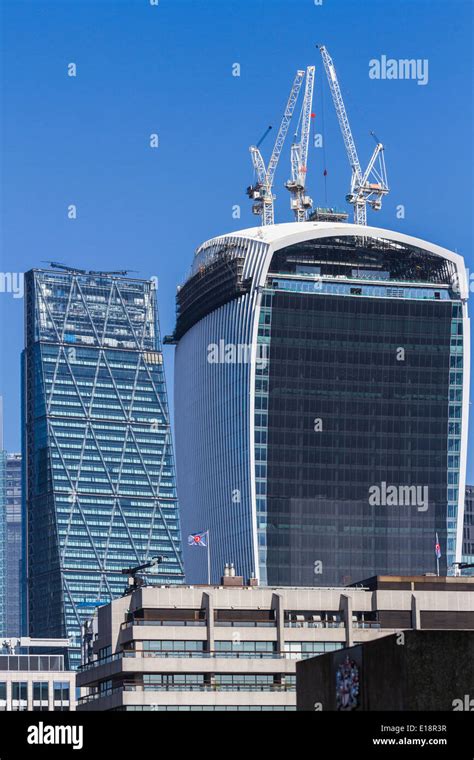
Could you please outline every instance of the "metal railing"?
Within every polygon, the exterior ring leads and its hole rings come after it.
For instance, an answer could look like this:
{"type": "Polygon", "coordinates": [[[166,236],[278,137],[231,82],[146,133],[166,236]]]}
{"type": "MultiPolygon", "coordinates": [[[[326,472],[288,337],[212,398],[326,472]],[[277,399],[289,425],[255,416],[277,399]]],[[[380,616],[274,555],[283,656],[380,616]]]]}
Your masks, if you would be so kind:
{"type": "Polygon", "coordinates": [[[206,627],[206,621],[202,620],[192,620],[188,621],[178,620],[148,620],[136,619],[131,621],[126,621],[121,624],[121,629],[127,629],[134,626],[164,626],[168,627],[171,626],[200,627],[206,627]]]}

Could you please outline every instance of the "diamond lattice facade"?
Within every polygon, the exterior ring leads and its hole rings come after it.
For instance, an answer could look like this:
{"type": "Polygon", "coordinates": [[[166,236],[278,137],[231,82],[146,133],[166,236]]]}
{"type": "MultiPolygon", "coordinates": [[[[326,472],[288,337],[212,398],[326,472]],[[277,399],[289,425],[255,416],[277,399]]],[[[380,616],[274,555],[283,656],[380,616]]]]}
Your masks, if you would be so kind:
{"type": "Polygon", "coordinates": [[[37,637],[71,637],[70,659],[73,666],[79,661],[81,621],[99,605],[123,593],[126,579],[120,570],[143,563],[157,554],[165,558],[151,582],[178,584],[184,582],[174,464],[154,283],[111,274],[77,271],[32,270],[26,274],[26,346],[23,357],[23,411],[25,494],[25,575],[28,591],[23,624],[29,635],[37,637]]]}

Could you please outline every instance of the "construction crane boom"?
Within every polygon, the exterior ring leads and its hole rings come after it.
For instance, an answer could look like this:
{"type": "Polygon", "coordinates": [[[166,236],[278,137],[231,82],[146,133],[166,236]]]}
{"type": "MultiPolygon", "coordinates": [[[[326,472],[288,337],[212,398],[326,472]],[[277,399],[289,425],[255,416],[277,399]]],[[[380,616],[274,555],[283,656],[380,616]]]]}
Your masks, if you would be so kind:
{"type": "Polygon", "coordinates": [[[304,70],[298,70],[293,83],[284,113],[267,168],[266,167],[258,146],[250,146],[251,159],[257,176],[256,184],[247,188],[247,193],[251,199],[255,201],[251,211],[262,216],[262,225],[274,224],[274,206],[273,183],[275,173],[302,83],[305,74],[304,70]]]}
{"type": "Polygon", "coordinates": [[[305,191],[310,130],[315,71],[315,66],[308,66],[306,72],[305,89],[300,119],[301,125],[300,138],[297,142],[297,132],[291,148],[291,179],[285,185],[291,194],[290,204],[297,222],[305,221],[308,209],[312,207],[312,200],[309,196],[305,195],[305,191]]]}
{"type": "Polygon", "coordinates": [[[382,202],[382,197],[389,192],[384,157],[384,145],[376,139],[377,144],[364,174],[361,167],[335,69],[333,61],[324,45],[318,46],[322,57],[322,58],[346,150],[351,168],[350,192],[345,199],[354,206],[354,220],[356,224],[367,225],[367,203],[374,210],[380,210],[382,202]]]}

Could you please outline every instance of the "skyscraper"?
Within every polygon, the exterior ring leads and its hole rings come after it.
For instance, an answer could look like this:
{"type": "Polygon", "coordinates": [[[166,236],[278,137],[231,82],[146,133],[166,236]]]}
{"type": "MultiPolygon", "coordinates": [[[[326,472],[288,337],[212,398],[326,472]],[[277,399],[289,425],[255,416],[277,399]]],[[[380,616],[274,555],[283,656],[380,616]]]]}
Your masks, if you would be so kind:
{"type": "Polygon", "coordinates": [[[19,636],[21,631],[21,579],[22,511],[21,507],[22,477],[21,454],[17,453],[6,453],[6,469],[5,474],[6,478],[5,529],[6,542],[5,557],[5,602],[6,606],[5,635],[9,637],[19,636]]]}
{"type": "Polygon", "coordinates": [[[26,346],[23,357],[23,409],[26,543],[24,552],[28,594],[25,625],[29,634],[36,637],[71,637],[75,645],[71,649],[71,665],[78,664],[81,621],[98,605],[123,593],[126,579],[120,570],[141,564],[156,555],[165,557],[152,580],[157,583],[175,584],[183,582],[183,574],[173,452],[154,283],[111,273],[88,272],[64,268],[57,270],[32,270],[26,274],[26,346]]]}
{"type": "MultiPolygon", "coordinates": [[[[474,565],[474,486],[470,485],[466,485],[465,498],[464,528],[463,537],[462,562],[474,565]]],[[[462,570],[462,575],[474,575],[474,567],[462,570]]]]}
{"type": "Polygon", "coordinates": [[[3,422],[3,398],[0,396],[0,531],[1,539],[0,558],[1,576],[0,581],[2,612],[0,618],[0,635],[8,637],[20,636],[21,628],[21,558],[22,536],[22,508],[21,504],[22,480],[21,453],[9,453],[4,449],[3,422]]]}
{"type": "MultiPolygon", "coordinates": [[[[440,573],[448,571],[461,554],[466,459],[469,374],[469,329],[466,274],[462,257],[429,242],[387,230],[344,223],[310,222],[248,229],[212,239],[197,249],[191,273],[177,294],[175,401],[178,489],[183,533],[209,529],[213,582],[226,562],[234,562],[239,575],[257,574],[262,583],[272,585],[326,585],[353,582],[378,574],[419,574],[436,570],[435,544],[437,533],[441,547],[440,573]]],[[[185,555],[188,582],[204,581],[206,576],[205,552],[189,548],[185,555]]]]}
{"type": "Polygon", "coordinates": [[[6,471],[7,453],[0,447],[0,636],[6,636],[6,616],[7,612],[6,603],[6,558],[7,546],[6,541],[7,537],[6,522],[6,491],[7,473],[6,471]]]}

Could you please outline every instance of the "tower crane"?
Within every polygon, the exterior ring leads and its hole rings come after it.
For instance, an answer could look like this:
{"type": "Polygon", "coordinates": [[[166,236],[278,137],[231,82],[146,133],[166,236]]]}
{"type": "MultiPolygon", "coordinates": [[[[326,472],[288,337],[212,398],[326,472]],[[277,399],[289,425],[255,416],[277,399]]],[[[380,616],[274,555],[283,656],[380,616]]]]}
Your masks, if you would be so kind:
{"type": "Polygon", "coordinates": [[[354,206],[354,223],[362,225],[367,225],[367,203],[374,210],[380,210],[383,196],[389,192],[385,165],[383,144],[377,140],[372,132],[377,144],[364,174],[362,171],[335,69],[333,62],[325,46],[319,46],[341,131],[352,172],[351,176],[350,191],[346,196],[346,200],[354,206]]]}
{"type": "Polygon", "coordinates": [[[300,137],[299,142],[296,141],[297,131],[295,135],[295,139],[291,147],[291,179],[284,184],[291,193],[290,206],[294,213],[296,222],[306,221],[307,210],[312,207],[312,199],[305,193],[308,153],[314,84],[315,66],[309,66],[306,70],[305,90],[300,119],[300,137]]]}
{"type": "Polygon", "coordinates": [[[262,225],[274,224],[274,204],[273,183],[275,173],[302,83],[305,74],[305,70],[298,70],[293,83],[283,117],[275,141],[267,169],[258,146],[250,146],[250,152],[253,165],[258,180],[254,185],[247,188],[247,195],[255,202],[252,207],[252,212],[262,216],[262,225]]]}

